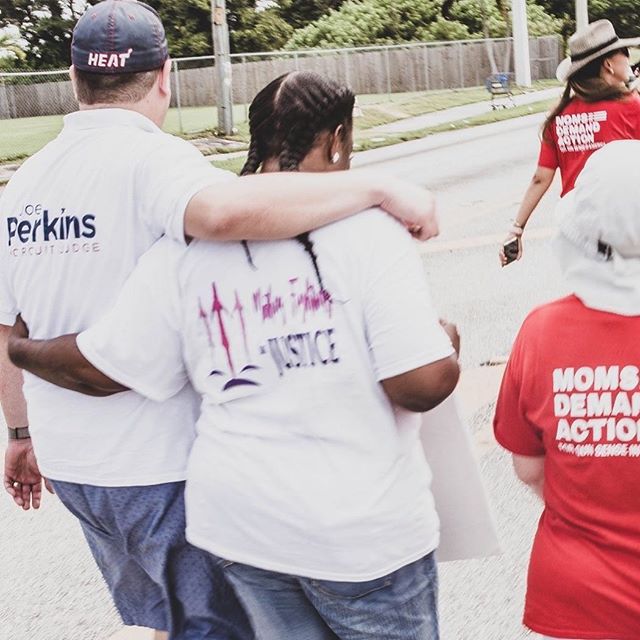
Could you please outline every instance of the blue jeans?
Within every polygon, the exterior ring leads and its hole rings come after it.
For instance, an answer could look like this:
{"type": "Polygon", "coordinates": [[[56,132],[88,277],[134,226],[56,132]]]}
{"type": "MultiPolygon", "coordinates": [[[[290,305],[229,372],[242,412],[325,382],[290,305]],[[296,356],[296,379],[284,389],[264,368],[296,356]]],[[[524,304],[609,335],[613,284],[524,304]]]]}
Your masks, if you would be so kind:
{"type": "Polygon", "coordinates": [[[379,579],[366,582],[339,582],[311,579],[268,571],[245,565],[217,559],[248,613],[258,640],[439,640],[437,608],[437,570],[433,552],[423,558],[379,579]]]}
{"type": "Polygon", "coordinates": [[[96,562],[101,571],[124,623],[169,631],[170,640],[250,640],[254,637],[247,617],[233,590],[217,567],[211,563],[209,554],[189,544],[185,538],[184,481],[143,487],[101,487],[54,481],[53,486],[60,500],[78,519],[96,562]]]}

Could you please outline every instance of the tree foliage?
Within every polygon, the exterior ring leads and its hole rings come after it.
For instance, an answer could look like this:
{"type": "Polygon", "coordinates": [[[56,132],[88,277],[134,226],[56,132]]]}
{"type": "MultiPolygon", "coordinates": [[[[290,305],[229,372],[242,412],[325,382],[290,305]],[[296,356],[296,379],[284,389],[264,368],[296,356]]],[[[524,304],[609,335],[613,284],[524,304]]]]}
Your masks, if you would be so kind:
{"type": "MultiPolygon", "coordinates": [[[[510,33],[510,0],[277,0],[268,9],[256,4],[256,0],[226,0],[232,51],[237,52],[315,47],[334,47],[392,43],[415,40],[446,40],[482,37],[503,37],[510,33]]],[[[70,63],[71,31],[85,4],[85,0],[0,0],[0,29],[10,26],[18,29],[24,46],[24,58],[4,56],[3,64],[21,65],[30,68],[63,68],[70,63]]],[[[210,15],[210,0],[147,0],[159,13],[166,27],[171,55],[175,57],[212,54],[210,15]]],[[[575,28],[575,0],[527,0],[530,34],[534,36],[561,32],[566,38],[575,28]]],[[[590,19],[609,18],[623,37],[640,35],[640,0],[589,0],[590,19]]],[[[87,0],[91,5],[99,0],[87,0]]]]}
{"type": "MultiPolygon", "coordinates": [[[[443,3],[439,0],[357,0],[348,0],[340,8],[301,29],[297,30],[287,45],[287,48],[313,47],[352,46],[419,40],[450,40],[484,37],[504,37],[510,34],[509,2],[494,0],[455,0],[443,3]]],[[[560,32],[562,21],[546,12],[544,8],[530,0],[527,6],[530,36],[537,36],[560,32]]]]}
{"type": "Polygon", "coordinates": [[[18,36],[16,33],[4,32],[0,34],[0,58],[10,58],[16,60],[23,60],[26,58],[26,54],[18,36]]]}
{"type": "MultiPolygon", "coordinates": [[[[170,53],[174,57],[209,55],[213,52],[211,25],[211,7],[210,0],[147,0],[158,11],[166,29],[170,53]]],[[[254,0],[227,0],[227,16],[230,33],[230,43],[232,52],[247,52],[277,49],[283,47],[293,32],[293,28],[280,17],[274,8],[263,10],[257,10],[254,0]]]]}
{"type": "Polygon", "coordinates": [[[345,0],[280,0],[277,5],[276,10],[279,16],[294,29],[299,29],[329,13],[329,11],[339,9],[345,0]]]}
{"type": "Polygon", "coordinates": [[[173,57],[195,56],[208,55],[212,53],[212,42],[210,4],[209,0],[144,0],[158,12],[165,27],[170,53],[173,57]]]}
{"type": "Polygon", "coordinates": [[[14,70],[20,67],[26,58],[26,54],[18,36],[12,32],[4,32],[0,34],[0,71],[14,70]]]}
{"type": "Polygon", "coordinates": [[[32,68],[62,68],[70,64],[70,44],[72,27],[79,15],[79,7],[75,0],[0,0],[0,28],[11,26],[17,28],[25,42],[25,64],[32,68]]]}
{"type": "Polygon", "coordinates": [[[275,7],[264,9],[256,9],[255,0],[227,0],[227,15],[230,33],[231,48],[232,52],[247,52],[275,50],[282,48],[293,33],[293,29],[279,14],[275,7]]]}
{"type": "MultiPolygon", "coordinates": [[[[591,21],[602,19],[609,19],[614,25],[618,34],[622,37],[640,37],[640,3],[636,0],[589,0],[589,16],[591,21]]],[[[538,4],[544,7],[546,11],[563,21],[563,34],[568,36],[575,31],[575,0],[538,0],[538,4]]]]}
{"type": "Polygon", "coordinates": [[[440,16],[441,4],[438,0],[423,0],[419,2],[412,0],[348,0],[337,10],[332,10],[327,15],[297,31],[288,44],[288,48],[312,47],[354,46],[374,44],[384,44],[414,39],[416,31],[434,21],[440,16]]]}
{"type": "Polygon", "coordinates": [[[636,37],[640,36],[640,2],[636,0],[591,0],[589,7],[590,13],[590,18],[593,20],[604,18],[610,19],[615,26],[618,34],[622,37],[636,37]]]}

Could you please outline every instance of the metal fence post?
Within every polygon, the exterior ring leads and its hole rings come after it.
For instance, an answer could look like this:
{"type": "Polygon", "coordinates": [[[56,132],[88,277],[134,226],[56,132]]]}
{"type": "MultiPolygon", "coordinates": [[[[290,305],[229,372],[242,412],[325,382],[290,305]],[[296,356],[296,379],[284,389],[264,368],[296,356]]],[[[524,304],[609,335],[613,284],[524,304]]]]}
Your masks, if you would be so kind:
{"type": "Polygon", "coordinates": [[[343,55],[344,66],[345,74],[345,84],[350,87],[351,87],[350,69],[349,56],[348,52],[344,52],[343,55]]]}
{"type": "Polygon", "coordinates": [[[7,94],[5,86],[5,82],[4,77],[0,73],[0,119],[9,119],[11,116],[10,111],[9,113],[7,94]]]}
{"type": "Polygon", "coordinates": [[[423,47],[423,59],[424,71],[425,87],[425,91],[429,90],[430,81],[429,76],[429,57],[428,46],[423,47]]]}
{"type": "Polygon", "coordinates": [[[231,135],[233,131],[233,103],[232,80],[232,65],[230,55],[230,44],[226,8],[226,0],[211,0],[211,21],[215,60],[216,92],[217,111],[218,115],[217,122],[217,131],[225,135],[231,135]]]}
{"type": "Polygon", "coordinates": [[[462,88],[465,86],[464,78],[463,57],[463,45],[459,43],[457,47],[458,53],[458,67],[459,83],[459,87],[462,88]]]}
{"type": "Polygon", "coordinates": [[[299,65],[298,53],[296,52],[294,52],[294,62],[295,70],[298,71],[300,70],[299,65]]]}
{"type": "Polygon", "coordinates": [[[390,56],[389,47],[385,47],[384,51],[385,53],[386,80],[387,94],[389,100],[391,100],[392,87],[391,82],[390,60],[390,56]]]}
{"type": "Polygon", "coordinates": [[[243,70],[243,98],[244,108],[245,122],[248,123],[249,121],[249,114],[248,112],[249,108],[248,85],[248,71],[246,57],[242,55],[241,62],[243,70]]]}
{"type": "Polygon", "coordinates": [[[176,104],[178,116],[178,120],[179,128],[180,133],[184,133],[184,129],[182,115],[181,92],[181,84],[180,80],[179,63],[175,58],[173,61],[174,73],[174,79],[176,91],[175,90],[176,100],[176,104]]]}

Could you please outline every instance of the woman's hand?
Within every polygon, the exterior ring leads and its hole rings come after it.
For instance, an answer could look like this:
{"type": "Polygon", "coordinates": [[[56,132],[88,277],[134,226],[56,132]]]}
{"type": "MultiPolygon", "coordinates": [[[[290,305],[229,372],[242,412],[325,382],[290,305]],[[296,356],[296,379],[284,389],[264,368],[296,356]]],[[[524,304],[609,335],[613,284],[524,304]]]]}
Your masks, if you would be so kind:
{"type": "Polygon", "coordinates": [[[500,247],[499,253],[499,257],[502,267],[504,267],[511,263],[507,262],[507,257],[504,249],[504,245],[509,242],[516,238],[518,239],[518,252],[516,260],[520,260],[523,254],[523,245],[522,241],[523,229],[517,228],[519,227],[514,227],[509,233],[503,243],[500,247]]]}

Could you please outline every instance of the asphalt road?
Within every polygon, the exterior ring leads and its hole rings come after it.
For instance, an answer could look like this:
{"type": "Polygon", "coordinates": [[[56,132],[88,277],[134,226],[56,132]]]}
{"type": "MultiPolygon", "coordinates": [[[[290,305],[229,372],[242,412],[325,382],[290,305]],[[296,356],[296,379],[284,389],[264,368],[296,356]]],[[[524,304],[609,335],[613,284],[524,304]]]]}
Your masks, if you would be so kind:
{"type": "MultiPolygon", "coordinates": [[[[462,366],[473,372],[483,363],[506,356],[520,322],[531,308],[562,293],[550,248],[553,205],[557,199],[557,185],[534,216],[523,261],[503,270],[498,266],[497,247],[509,225],[535,165],[541,116],[530,117],[463,131],[455,131],[399,146],[360,154],[355,163],[399,175],[434,189],[438,194],[442,233],[439,239],[422,247],[426,273],[440,314],[458,323],[463,339],[462,366]]],[[[5,497],[0,497],[0,518],[3,542],[0,546],[0,640],[105,640],[120,626],[76,524],[53,498],[47,497],[40,512],[19,513],[5,497]]],[[[441,565],[441,612],[443,640],[517,640],[528,636],[520,625],[527,555],[539,512],[537,501],[514,482],[507,457],[489,440],[488,433],[495,390],[491,384],[480,390],[481,405],[472,416],[473,427],[486,443],[481,449],[483,471],[500,528],[505,553],[498,558],[441,565]]]]}
{"type": "MultiPolygon", "coordinates": [[[[423,247],[426,272],[436,304],[442,315],[457,323],[462,336],[462,362],[465,369],[473,371],[484,363],[506,357],[521,322],[532,308],[563,293],[551,249],[554,206],[560,194],[556,184],[532,218],[525,242],[524,260],[503,270],[497,260],[498,246],[509,227],[535,165],[538,151],[538,132],[543,116],[533,116],[465,131],[456,131],[406,145],[393,160],[385,160],[376,150],[357,159],[372,168],[380,168],[432,188],[438,196],[442,236],[423,247]]],[[[496,515],[504,551],[502,557],[440,565],[442,640],[517,640],[531,636],[520,626],[528,553],[541,508],[535,498],[515,482],[508,457],[489,438],[496,385],[488,385],[482,392],[484,401],[472,417],[472,426],[487,444],[481,448],[483,474],[496,515]]]]}

